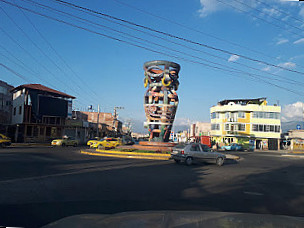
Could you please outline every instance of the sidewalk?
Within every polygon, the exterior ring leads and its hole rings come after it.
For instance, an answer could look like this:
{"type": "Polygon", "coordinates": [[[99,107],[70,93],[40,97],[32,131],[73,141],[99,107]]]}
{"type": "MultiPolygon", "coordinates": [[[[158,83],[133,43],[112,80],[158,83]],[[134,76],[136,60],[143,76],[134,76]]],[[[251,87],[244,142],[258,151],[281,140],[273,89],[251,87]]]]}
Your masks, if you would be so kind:
{"type": "Polygon", "coordinates": [[[51,143],[13,143],[7,148],[31,148],[46,147],[53,147],[49,144],[51,143]]]}

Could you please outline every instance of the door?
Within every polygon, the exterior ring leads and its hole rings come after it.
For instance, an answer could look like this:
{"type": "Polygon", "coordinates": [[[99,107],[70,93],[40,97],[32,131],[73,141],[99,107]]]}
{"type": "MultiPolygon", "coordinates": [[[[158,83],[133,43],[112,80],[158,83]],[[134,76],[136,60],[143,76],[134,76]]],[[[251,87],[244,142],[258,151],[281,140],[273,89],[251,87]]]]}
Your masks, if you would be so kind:
{"type": "Polygon", "coordinates": [[[207,145],[201,144],[200,143],[201,150],[201,154],[202,160],[206,161],[207,162],[213,161],[215,159],[215,155],[213,151],[212,153],[212,151],[207,145]]]}
{"type": "Polygon", "coordinates": [[[198,145],[200,144],[195,143],[193,144],[191,144],[190,149],[190,153],[188,154],[192,156],[194,160],[202,160],[203,158],[203,157],[200,146],[198,145]]]}
{"type": "Polygon", "coordinates": [[[278,139],[268,139],[268,149],[271,150],[278,150],[278,139]]]}

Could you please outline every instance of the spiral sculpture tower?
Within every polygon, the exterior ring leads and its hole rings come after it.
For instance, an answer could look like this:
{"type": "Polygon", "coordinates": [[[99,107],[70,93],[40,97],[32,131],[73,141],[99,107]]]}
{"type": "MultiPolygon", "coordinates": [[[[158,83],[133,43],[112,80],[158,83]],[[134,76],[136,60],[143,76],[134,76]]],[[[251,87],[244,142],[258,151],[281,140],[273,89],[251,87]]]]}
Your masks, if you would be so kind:
{"type": "Polygon", "coordinates": [[[176,63],[167,61],[161,61],[157,60],[155,61],[146,62],[144,65],[145,76],[144,81],[144,86],[148,88],[145,94],[144,99],[144,103],[145,113],[147,120],[145,123],[145,127],[149,128],[150,136],[150,142],[168,142],[170,135],[176,112],[179,100],[177,95],[176,90],[178,90],[179,83],[178,78],[179,78],[178,74],[180,70],[180,65],[176,63]]]}

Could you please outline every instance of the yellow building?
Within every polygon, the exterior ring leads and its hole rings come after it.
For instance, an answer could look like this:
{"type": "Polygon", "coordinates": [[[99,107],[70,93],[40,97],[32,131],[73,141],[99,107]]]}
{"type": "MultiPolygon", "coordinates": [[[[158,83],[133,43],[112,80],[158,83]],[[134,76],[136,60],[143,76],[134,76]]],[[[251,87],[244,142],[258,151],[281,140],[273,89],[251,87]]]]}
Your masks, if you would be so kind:
{"type": "Polygon", "coordinates": [[[277,150],[279,147],[279,143],[281,132],[281,123],[280,119],[281,107],[276,105],[267,105],[266,98],[259,98],[255,99],[237,99],[220,101],[217,105],[210,108],[211,118],[211,136],[214,141],[221,145],[228,144],[233,142],[238,143],[249,140],[254,143],[256,149],[266,149],[277,150]]]}

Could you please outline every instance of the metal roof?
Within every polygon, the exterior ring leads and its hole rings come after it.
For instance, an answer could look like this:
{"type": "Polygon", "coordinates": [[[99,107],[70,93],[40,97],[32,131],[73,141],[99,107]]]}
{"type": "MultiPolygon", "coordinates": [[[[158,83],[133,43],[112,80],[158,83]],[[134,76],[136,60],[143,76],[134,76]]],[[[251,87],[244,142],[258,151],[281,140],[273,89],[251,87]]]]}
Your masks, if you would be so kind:
{"type": "Polygon", "coordinates": [[[43,91],[49,93],[53,95],[68,98],[74,99],[77,97],[72,96],[67,94],[50,88],[40,84],[26,84],[22,85],[21,85],[17,87],[16,87],[10,91],[12,92],[20,90],[24,88],[29,89],[43,91]]]}

